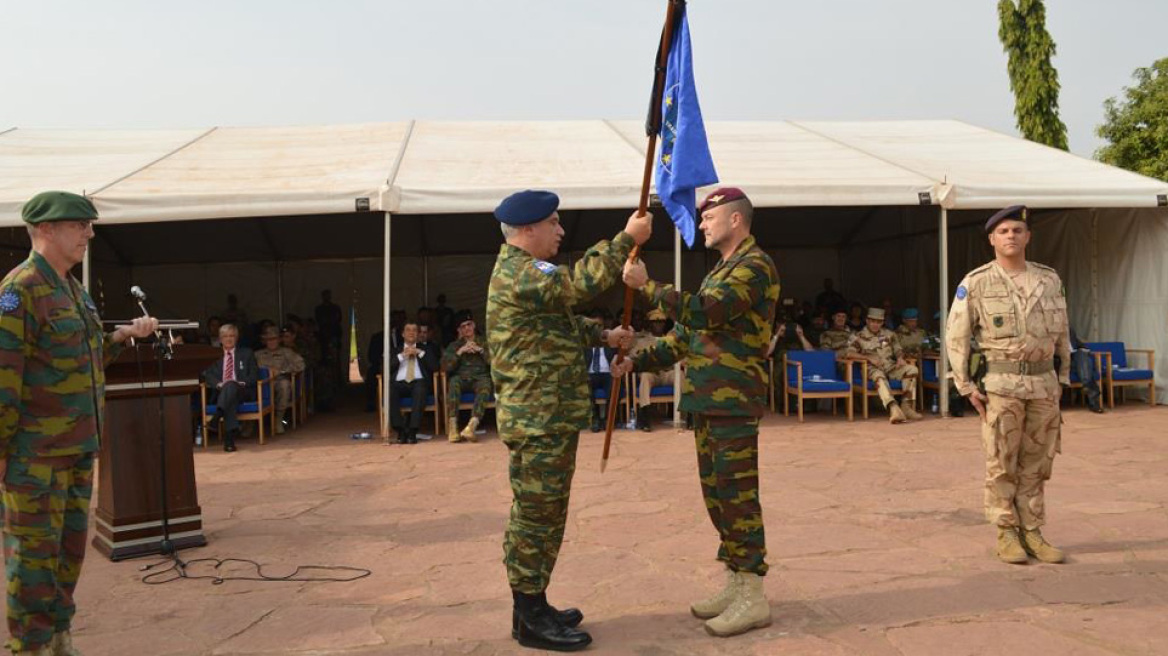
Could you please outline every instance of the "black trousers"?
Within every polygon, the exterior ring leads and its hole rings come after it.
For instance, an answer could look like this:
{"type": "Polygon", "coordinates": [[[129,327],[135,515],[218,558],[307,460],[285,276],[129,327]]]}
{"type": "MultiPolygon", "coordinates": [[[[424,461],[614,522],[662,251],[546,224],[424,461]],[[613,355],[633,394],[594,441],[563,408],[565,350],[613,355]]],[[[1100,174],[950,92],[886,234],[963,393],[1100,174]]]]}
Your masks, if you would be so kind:
{"type": "Polygon", "coordinates": [[[410,383],[402,381],[392,381],[390,387],[390,419],[392,428],[399,430],[406,427],[400,404],[401,396],[408,394],[411,398],[411,410],[408,428],[415,430],[419,429],[426,398],[426,380],[419,378],[410,383]]]}
{"type": "Polygon", "coordinates": [[[1101,395],[1097,378],[1096,366],[1094,357],[1087,350],[1077,350],[1071,352],[1071,364],[1083,385],[1089,403],[1093,406],[1099,405],[1101,395]]]}
{"type": "Polygon", "coordinates": [[[254,401],[255,388],[234,382],[224,383],[222,388],[211,390],[209,402],[215,404],[224,421],[224,427],[227,432],[237,431],[240,427],[237,417],[238,407],[243,403],[254,401]]]}
{"type": "Polygon", "coordinates": [[[607,410],[607,404],[603,405],[596,405],[594,401],[597,397],[596,390],[600,389],[611,393],[612,377],[609,373],[593,373],[589,372],[590,402],[592,402],[593,414],[599,416],[603,414],[602,410],[607,410]]]}

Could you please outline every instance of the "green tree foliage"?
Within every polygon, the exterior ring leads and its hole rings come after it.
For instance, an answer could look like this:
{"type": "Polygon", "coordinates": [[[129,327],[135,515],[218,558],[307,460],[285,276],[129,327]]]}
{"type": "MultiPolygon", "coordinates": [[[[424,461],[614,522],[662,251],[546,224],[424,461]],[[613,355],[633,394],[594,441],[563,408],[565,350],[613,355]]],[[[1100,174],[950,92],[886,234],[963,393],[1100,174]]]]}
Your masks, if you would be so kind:
{"type": "Polygon", "coordinates": [[[1051,61],[1056,52],[1056,45],[1045,27],[1045,9],[1041,0],[1000,0],[998,6],[1000,22],[999,37],[1008,58],[1008,71],[1011,89],[1015,96],[1015,114],[1018,128],[1026,139],[1067,151],[1066,127],[1059,117],[1058,102],[1060,87],[1057,71],[1051,61]]]}
{"type": "Polygon", "coordinates": [[[1100,161],[1168,182],[1168,57],[1155,62],[1151,67],[1136,69],[1132,77],[1137,83],[1131,87],[1125,87],[1122,102],[1112,97],[1104,102],[1106,122],[1096,128],[1096,134],[1109,142],[1095,153],[1100,161]]]}

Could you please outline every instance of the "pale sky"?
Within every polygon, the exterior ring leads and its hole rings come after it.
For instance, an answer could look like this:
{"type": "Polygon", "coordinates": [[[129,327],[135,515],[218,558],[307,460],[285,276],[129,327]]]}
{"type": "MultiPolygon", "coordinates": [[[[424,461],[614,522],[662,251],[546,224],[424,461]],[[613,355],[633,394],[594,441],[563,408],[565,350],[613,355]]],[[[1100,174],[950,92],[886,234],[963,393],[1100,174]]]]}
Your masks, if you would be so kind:
{"type": "MultiPolygon", "coordinates": [[[[137,128],[348,123],[429,119],[533,119],[642,118],[651,84],[653,58],[665,8],[663,0],[335,0],[331,2],[218,0],[196,2],[3,0],[0,9],[0,127],[137,128]]],[[[1005,58],[997,38],[996,0],[691,0],[689,11],[700,99],[707,120],[764,119],[819,120],[954,118],[1015,134],[1005,58]]],[[[1167,55],[1168,0],[1047,0],[1048,26],[1058,46],[1057,67],[1062,85],[1061,110],[1073,152],[1089,157],[1100,144],[1093,130],[1103,119],[1102,101],[1120,94],[1134,70],[1167,55]]]]}

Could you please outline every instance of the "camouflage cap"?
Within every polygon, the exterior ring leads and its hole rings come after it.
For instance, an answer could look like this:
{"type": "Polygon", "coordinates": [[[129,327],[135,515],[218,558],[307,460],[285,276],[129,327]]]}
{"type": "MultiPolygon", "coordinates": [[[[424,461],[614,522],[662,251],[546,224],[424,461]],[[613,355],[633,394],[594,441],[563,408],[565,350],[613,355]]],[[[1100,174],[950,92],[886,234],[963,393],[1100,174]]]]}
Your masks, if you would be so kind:
{"type": "Polygon", "coordinates": [[[48,191],[39,193],[25,203],[22,209],[22,218],[24,222],[35,225],[41,223],[68,220],[87,220],[92,221],[98,219],[98,213],[92,202],[86,197],[63,191],[48,191]]]}
{"type": "Polygon", "coordinates": [[[666,321],[668,317],[665,312],[659,309],[652,309],[646,316],[647,320],[652,321],[666,321]]]}
{"type": "Polygon", "coordinates": [[[712,192],[699,204],[698,211],[699,214],[718,206],[728,203],[741,200],[749,200],[745,193],[741,189],[734,187],[721,187],[712,192]]]}
{"type": "Polygon", "coordinates": [[[1005,220],[1013,220],[1027,222],[1029,213],[1027,207],[1023,205],[1015,205],[1003,209],[991,216],[985,226],[985,231],[988,233],[992,232],[996,225],[1005,220]]]}
{"type": "Polygon", "coordinates": [[[868,319],[884,321],[885,317],[885,312],[883,308],[873,307],[868,309],[867,317],[868,319]]]}

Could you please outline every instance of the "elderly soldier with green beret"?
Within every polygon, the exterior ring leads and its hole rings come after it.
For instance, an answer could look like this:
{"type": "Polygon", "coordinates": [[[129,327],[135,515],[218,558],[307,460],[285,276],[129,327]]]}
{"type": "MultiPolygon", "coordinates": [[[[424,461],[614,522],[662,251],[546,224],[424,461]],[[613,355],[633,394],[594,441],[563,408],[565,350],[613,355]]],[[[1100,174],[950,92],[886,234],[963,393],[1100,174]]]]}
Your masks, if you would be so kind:
{"type": "Polygon", "coordinates": [[[458,338],[447,346],[441,361],[442,370],[446,373],[448,389],[446,401],[447,415],[447,434],[449,442],[456,443],[464,440],[472,442],[477,441],[475,432],[481,420],[492,393],[490,370],[490,354],[487,344],[476,337],[476,325],[469,313],[461,313],[450,322],[455,324],[458,338]],[[462,432],[458,430],[458,407],[463,389],[473,389],[475,397],[470,419],[462,432]]]}
{"type": "Polygon", "coordinates": [[[998,530],[997,555],[1004,563],[1028,563],[1028,555],[1049,563],[1063,562],[1064,553],[1047,542],[1039,529],[1045,522],[1044,484],[1051,476],[1055,454],[1059,452],[1061,431],[1060,385],[1069,385],[1070,349],[1066,300],[1061,280],[1054,269],[1025,260],[1025,249],[1031,237],[1026,206],[1007,207],[991,217],[985,226],[996,259],[972,271],[960,282],[947,322],[946,345],[955,385],[982,417],[981,431],[986,460],[985,513],[998,530]],[[974,337],[988,362],[982,390],[970,379],[970,337],[974,337]]]}
{"type": "Polygon", "coordinates": [[[265,328],[261,336],[264,348],[255,352],[254,356],[258,366],[268,368],[273,381],[276,414],[279,419],[276,423],[276,434],[283,434],[290,419],[293,393],[291,375],[304,372],[306,365],[304,359],[291,348],[283,345],[279,329],[273,325],[265,328]]]}
{"type": "Polygon", "coordinates": [[[623,276],[626,284],[641,291],[653,307],[660,308],[677,323],[673,332],[613,370],[613,375],[666,368],[685,357],[687,365],[680,410],[696,413],[696,444],[701,485],[708,513],[721,539],[717,558],[727,566],[727,585],[713,597],[692,604],[692,614],[706,620],[706,631],[717,636],[729,636],[770,625],[771,614],[762,583],[767,570],[765,538],[758,484],[758,425],[766,406],[766,360],[780,289],[776,266],[750,234],[754,206],[738,188],[720,188],[708,196],[698,208],[706,247],[720,251],[722,258],[694,295],[649,280],[643,262],[628,263],[623,276]]]}
{"type": "Polygon", "coordinates": [[[890,422],[895,424],[922,418],[914,407],[919,369],[905,360],[903,350],[896,335],[884,326],[886,310],[874,307],[868,310],[865,328],[853,335],[847,350],[847,357],[868,360],[868,379],[875,383],[880,399],[890,415],[890,422]],[[899,406],[895,402],[888,379],[903,381],[903,398],[899,406]]]}
{"type": "Polygon", "coordinates": [[[557,211],[560,199],[549,191],[523,191],[505,198],[494,212],[505,237],[490,282],[486,314],[492,378],[496,393],[499,435],[508,448],[513,503],[504,541],[504,559],[514,600],[512,635],[524,646],[563,651],[581,650],[591,642],[591,635],[575,628],[584,618],[578,609],[558,610],[548,604],[545,592],[562,543],[580,430],[588,424],[591,403],[583,348],[604,344],[613,347],[632,344],[633,331],[621,328],[606,331],[596,322],[574,315],[572,308],[604,291],[619,279],[621,267],[634,245],[644,243],[651,234],[651,214],[633,215],[612,241],[601,241],[587,251],[570,270],[546,261],[557,254],[564,234],[557,211]]]}
{"type": "Polygon", "coordinates": [[[7,591],[8,647],[18,654],[77,654],[69,633],[75,610],[74,593],[85,552],[89,505],[104,404],[104,367],[117,356],[127,338],[149,336],[158,326],[156,319],[143,317],[106,335],[91,297],[69,271],[83,260],[98,214],[91,200],[69,192],[38,193],[23,206],[22,215],[33,247],[29,257],[0,280],[0,447],[7,591]]]}

